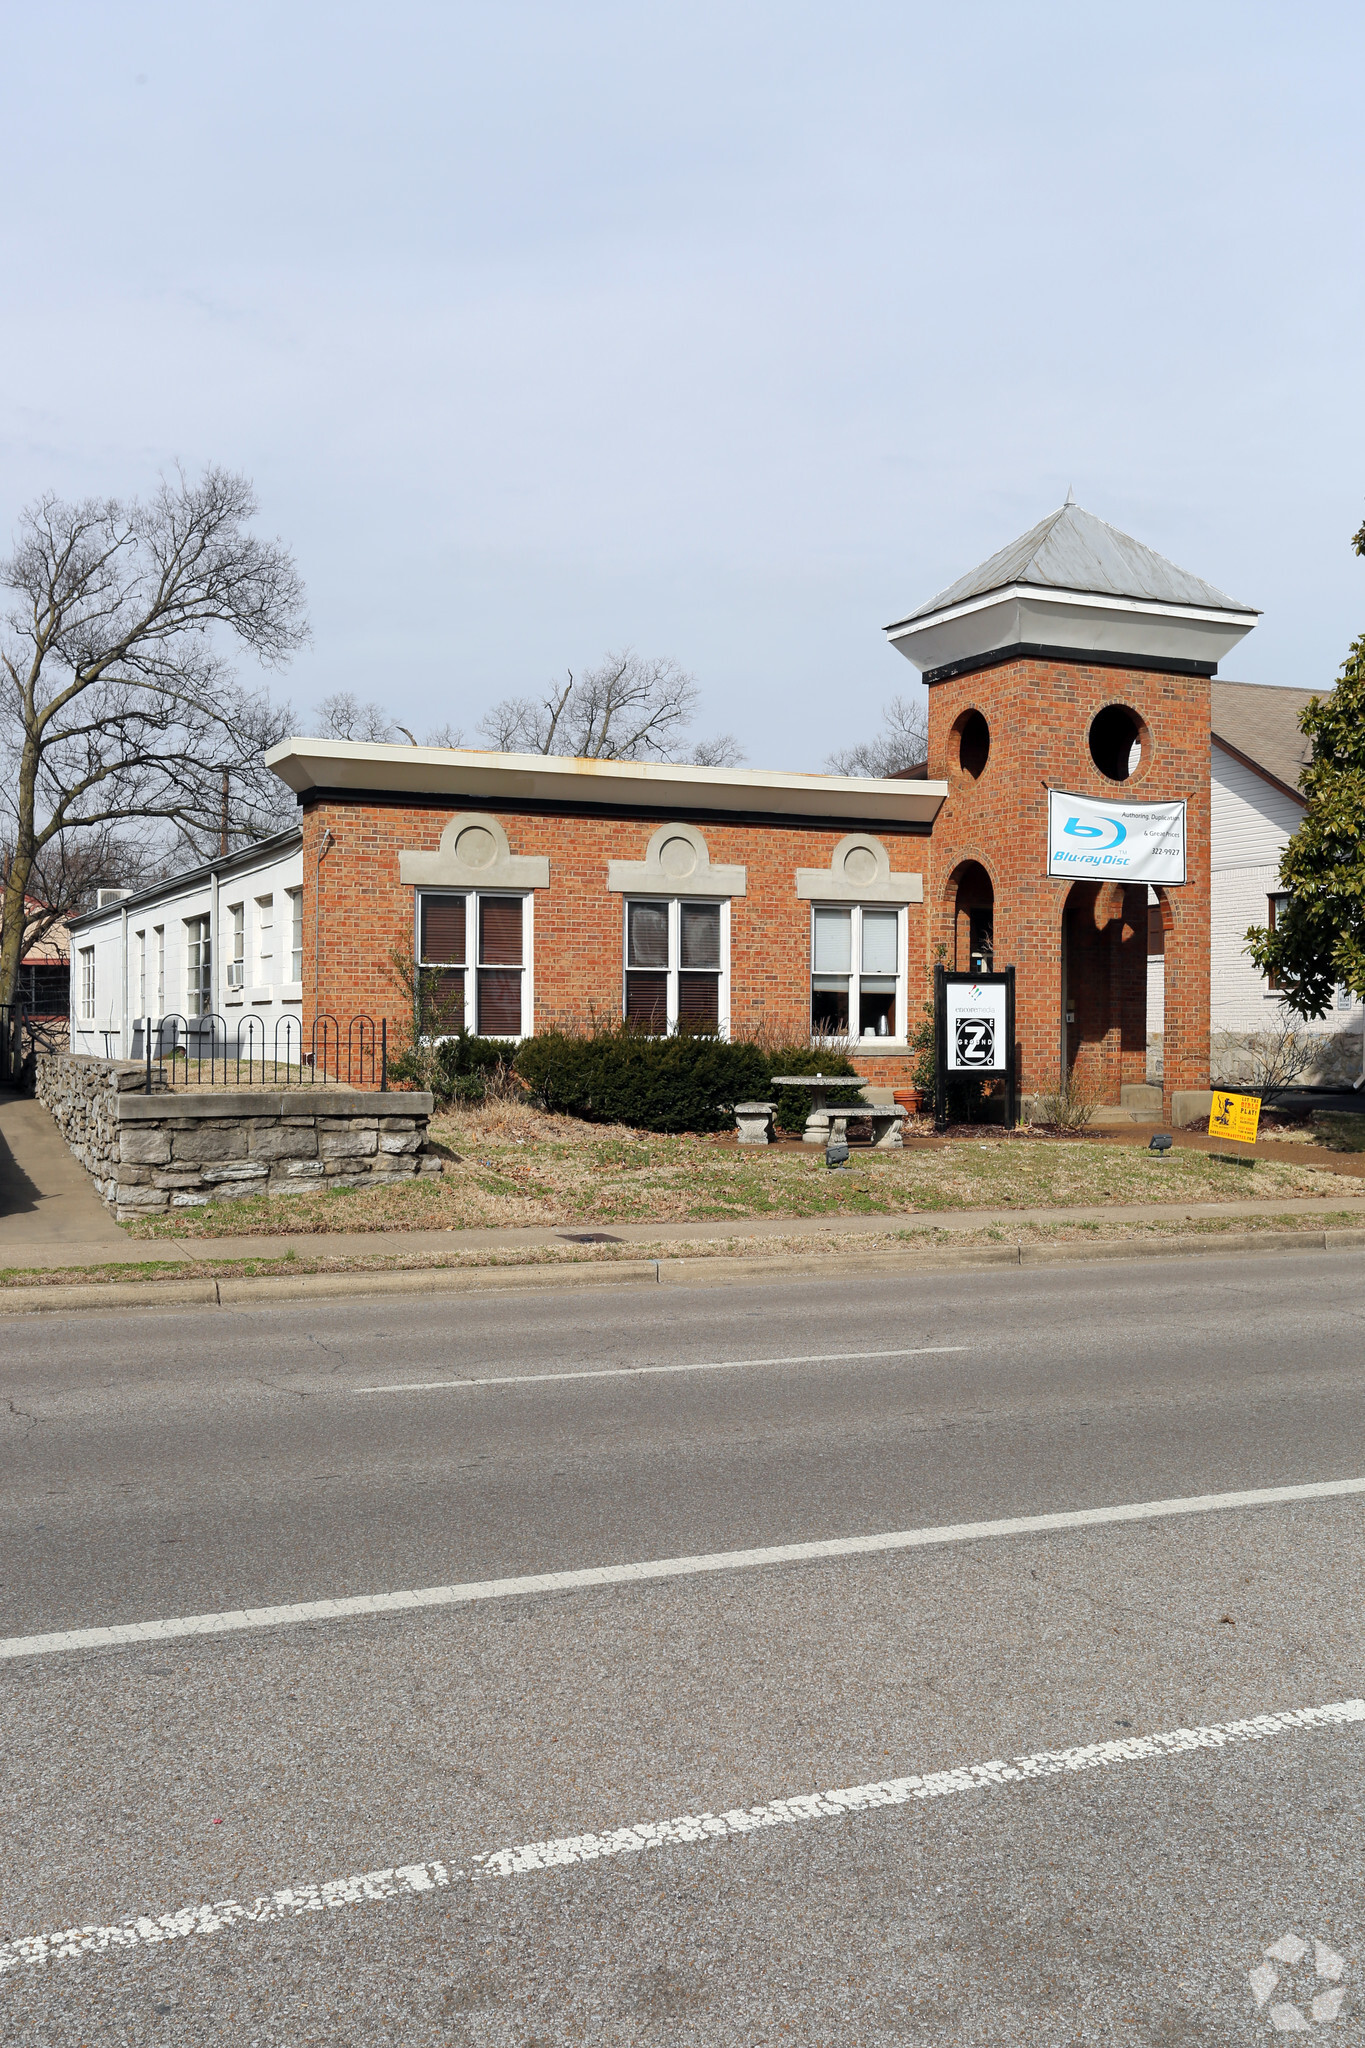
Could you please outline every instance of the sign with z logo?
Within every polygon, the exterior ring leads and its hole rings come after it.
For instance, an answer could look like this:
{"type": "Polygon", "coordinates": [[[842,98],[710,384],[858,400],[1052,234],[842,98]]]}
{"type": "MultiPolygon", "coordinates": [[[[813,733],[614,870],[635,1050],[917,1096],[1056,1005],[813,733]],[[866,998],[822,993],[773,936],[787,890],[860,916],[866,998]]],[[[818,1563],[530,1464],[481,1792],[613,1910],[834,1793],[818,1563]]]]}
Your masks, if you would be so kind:
{"type": "Polygon", "coordinates": [[[948,981],[946,989],[947,1025],[947,1068],[949,1072],[985,1076],[1003,1074],[1006,1064],[1006,991],[1003,980],[972,980],[965,978],[948,981]]]}

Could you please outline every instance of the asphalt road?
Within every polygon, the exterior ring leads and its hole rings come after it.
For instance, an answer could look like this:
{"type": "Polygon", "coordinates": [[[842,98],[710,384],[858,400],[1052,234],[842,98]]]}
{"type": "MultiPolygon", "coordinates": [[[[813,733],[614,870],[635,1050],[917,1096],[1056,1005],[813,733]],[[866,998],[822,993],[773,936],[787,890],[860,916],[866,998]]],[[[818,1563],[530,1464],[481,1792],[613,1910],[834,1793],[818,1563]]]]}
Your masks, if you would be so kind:
{"type": "MultiPolygon", "coordinates": [[[[15,1963],[0,1978],[0,2040],[27,2043],[503,2043],[1243,2042],[1285,2031],[1289,2005],[1348,2040],[1365,2037],[1361,1722],[1342,1722],[913,1796],[840,1814],[784,1808],[774,1824],[541,1870],[478,1861],[510,1847],[1345,1700],[1361,1693],[1361,1495],[1024,1535],[0,1662],[5,1738],[0,1940],[152,1917],[124,1947],[15,1963]],[[420,1862],[422,1888],[295,1913],[291,1905],[171,1940],[157,1915],[420,1862]],[[1265,1966],[1279,1980],[1258,2011],[1247,1975],[1287,1931],[1311,1946],[1265,1966]]],[[[0,1636],[41,1632],[1365,1475],[1365,1260],[1324,1253],[718,1289],[573,1293],[50,1318],[6,1326],[0,1440],[0,1636]]]]}

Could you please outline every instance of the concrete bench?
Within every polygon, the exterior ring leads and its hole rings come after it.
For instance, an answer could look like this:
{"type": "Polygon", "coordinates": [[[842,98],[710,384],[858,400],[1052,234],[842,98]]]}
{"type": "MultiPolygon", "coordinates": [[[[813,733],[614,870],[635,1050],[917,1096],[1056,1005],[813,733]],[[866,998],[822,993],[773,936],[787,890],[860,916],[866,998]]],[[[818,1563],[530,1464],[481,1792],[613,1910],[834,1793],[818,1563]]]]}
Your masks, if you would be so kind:
{"type": "Polygon", "coordinates": [[[753,1101],[735,1104],[735,1112],[738,1142],[742,1145],[768,1145],[772,1140],[772,1121],[776,1104],[772,1102],[753,1101]]]}
{"type": "Polygon", "coordinates": [[[847,1142],[847,1126],[850,1121],[869,1121],[872,1125],[872,1149],[884,1150],[903,1149],[902,1128],[906,1113],[899,1105],[861,1104],[853,1108],[837,1108],[811,1113],[804,1136],[807,1143],[827,1143],[830,1138],[847,1142]]]}

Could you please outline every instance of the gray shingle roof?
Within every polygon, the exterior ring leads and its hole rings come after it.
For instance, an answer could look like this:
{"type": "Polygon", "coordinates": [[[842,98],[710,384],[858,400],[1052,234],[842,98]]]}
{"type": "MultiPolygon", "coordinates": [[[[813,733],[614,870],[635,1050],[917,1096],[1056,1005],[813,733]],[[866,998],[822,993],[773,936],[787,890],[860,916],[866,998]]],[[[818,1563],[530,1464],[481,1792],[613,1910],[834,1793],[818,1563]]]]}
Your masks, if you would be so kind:
{"type": "Polygon", "coordinates": [[[1240,603],[1069,500],[1028,532],[908,616],[914,620],[1014,583],[1250,614],[1255,608],[1240,603]]]}
{"type": "Polygon", "coordinates": [[[1310,743],[1298,726],[1299,713],[1314,695],[1330,695],[1331,686],[1319,691],[1294,687],[1261,685],[1215,680],[1212,684],[1212,735],[1297,794],[1300,773],[1310,756],[1310,743]]]}

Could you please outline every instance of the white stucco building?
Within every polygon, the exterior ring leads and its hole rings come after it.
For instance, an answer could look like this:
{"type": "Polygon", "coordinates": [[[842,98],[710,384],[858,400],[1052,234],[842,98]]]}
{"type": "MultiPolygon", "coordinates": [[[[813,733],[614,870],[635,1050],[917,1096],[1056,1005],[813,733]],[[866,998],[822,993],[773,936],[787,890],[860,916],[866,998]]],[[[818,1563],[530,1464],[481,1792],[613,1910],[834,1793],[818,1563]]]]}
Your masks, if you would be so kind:
{"type": "MultiPolygon", "coordinates": [[[[1210,1023],[1215,1059],[1230,1040],[1264,1032],[1286,1016],[1284,1008],[1245,950],[1246,930],[1273,922],[1282,893],[1279,862],[1305,811],[1298,780],[1310,752],[1299,726],[1300,714],[1315,692],[1309,689],[1212,681],[1211,810],[1210,1023]]],[[[1305,1081],[1350,1081],[1360,1073],[1365,1008],[1342,988],[1332,1012],[1320,1020],[1298,1022],[1295,1027],[1322,1039],[1322,1057],[1305,1081]]],[[[1149,957],[1148,1034],[1161,1032],[1162,983],[1160,954],[1149,957]]]]}
{"type": "Polygon", "coordinates": [[[295,829],[151,889],[125,895],[104,891],[98,908],[71,923],[71,1044],[74,1051],[120,1058],[143,1058],[146,1019],[180,1018],[191,1032],[197,1018],[223,1017],[231,1041],[254,1042],[262,1056],[272,1057],[281,1021],[293,1018],[295,1035],[302,1012],[303,897],[301,833],[295,829]]]}

